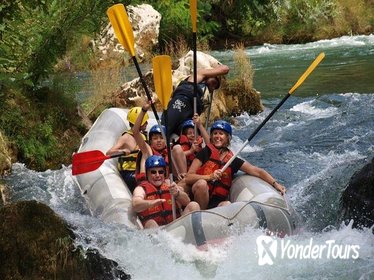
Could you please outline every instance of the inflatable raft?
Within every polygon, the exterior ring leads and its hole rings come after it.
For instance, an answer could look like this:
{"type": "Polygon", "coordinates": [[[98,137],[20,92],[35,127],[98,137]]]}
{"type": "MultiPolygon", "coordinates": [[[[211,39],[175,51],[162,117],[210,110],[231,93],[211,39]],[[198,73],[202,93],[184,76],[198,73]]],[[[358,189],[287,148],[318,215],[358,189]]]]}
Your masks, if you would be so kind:
{"type": "MultiPolygon", "coordinates": [[[[262,228],[269,232],[277,234],[281,236],[294,234],[297,229],[297,215],[284,199],[271,185],[256,177],[243,174],[234,179],[230,194],[232,204],[207,210],[196,211],[177,219],[162,228],[186,243],[200,246],[221,240],[231,235],[233,227],[237,232],[249,226],[256,228],[262,228]]],[[[92,215],[99,218],[108,223],[120,223],[132,228],[142,229],[142,225],[136,214],[132,209],[131,205],[132,195],[117,170],[117,158],[107,160],[96,170],[76,176],[76,181],[87,202],[92,215]]],[[[94,150],[99,150],[104,153],[114,145],[121,134],[129,128],[126,119],[127,110],[118,108],[104,110],[88,132],[83,138],[78,152],[82,152],[94,150]]],[[[148,122],[152,122],[151,114],[148,122]]]]}

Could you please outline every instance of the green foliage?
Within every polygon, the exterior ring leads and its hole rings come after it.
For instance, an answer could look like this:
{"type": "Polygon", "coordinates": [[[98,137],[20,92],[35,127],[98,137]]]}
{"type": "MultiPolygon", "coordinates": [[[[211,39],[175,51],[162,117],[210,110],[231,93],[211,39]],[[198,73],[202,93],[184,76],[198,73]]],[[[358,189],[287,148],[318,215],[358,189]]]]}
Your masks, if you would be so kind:
{"type": "MultiPolygon", "coordinates": [[[[3,101],[0,105],[0,127],[14,147],[18,152],[18,160],[37,170],[44,170],[50,167],[56,161],[60,164],[67,161],[70,155],[68,142],[67,140],[61,141],[64,134],[70,127],[77,126],[78,121],[75,114],[74,100],[70,97],[60,92],[53,92],[44,87],[31,93],[26,97],[15,90],[4,88],[1,97],[3,101]]],[[[74,142],[79,142],[79,137],[74,142]]]]}
{"type": "MultiPolygon", "coordinates": [[[[165,0],[161,1],[157,0],[148,0],[141,3],[147,3],[153,6],[162,16],[160,27],[160,34],[159,41],[162,49],[171,42],[177,43],[179,38],[183,38],[185,41],[192,42],[192,29],[189,0],[165,0]]],[[[212,8],[211,1],[198,1],[197,23],[198,33],[198,40],[201,42],[213,40],[215,33],[221,28],[220,23],[211,19],[211,14],[212,8]]],[[[132,5],[137,4],[138,1],[132,1],[132,5]]]]}
{"type": "Polygon", "coordinates": [[[87,34],[91,35],[99,31],[103,24],[107,22],[105,11],[112,3],[112,1],[90,0],[67,0],[63,1],[57,0],[29,1],[23,0],[5,2],[2,6],[1,13],[5,15],[0,24],[1,37],[0,52],[0,71],[9,73],[14,81],[24,81],[35,86],[44,78],[53,72],[53,67],[59,58],[65,54],[68,45],[83,34],[87,34]],[[17,74],[22,73],[22,80],[17,74]]]}
{"type": "Polygon", "coordinates": [[[335,10],[335,1],[317,0],[310,0],[306,1],[298,0],[292,0],[288,1],[272,1],[271,6],[276,19],[272,21],[273,25],[279,24],[279,30],[283,35],[284,42],[292,42],[296,40],[299,41],[310,41],[319,26],[329,24],[334,16],[335,10]]]}
{"type": "Polygon", "coordinates": [[[26,138],[22,135],[17,134],[16,141],[17,145],[21,152],[20,159],[23,162],[28,162],[28,164],[35,167],[37,166],[46,167],[46,161],[52,158],[57,155],[56,150],[57,138],[52,134],[53,130],[49,120],[44,123],[39,123],[30,129],[26,138]]]}

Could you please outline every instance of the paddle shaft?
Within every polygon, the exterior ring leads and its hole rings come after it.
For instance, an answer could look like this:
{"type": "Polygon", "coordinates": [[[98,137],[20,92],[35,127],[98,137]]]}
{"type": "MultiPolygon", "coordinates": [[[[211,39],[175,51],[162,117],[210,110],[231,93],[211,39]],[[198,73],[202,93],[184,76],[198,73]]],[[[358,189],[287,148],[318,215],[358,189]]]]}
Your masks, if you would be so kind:
{"type": "Polygon", "coordinates": [[[210,92],[210,102],[208,107],[206,116],[205,129],[208,130],[209,121],[211,110],[212,103],[213,99],[213,92],[214,91],[210,92]]]}
{"type": "Polygon", "coordinates": [[[255,130],[243,144],[241,148],[236,152],[224,166],[222,169],[223,172],[232,162],[244,148],[255,136],[261,129],[266,123],[274,114],[284,103],[291,95],[289,92],[282,100],[272,111],[264,120],[255,130]]]}
{"type": "Polygon", "coordinates": [[[139,65],[137,60],[135,56],[132,57],[132,58],[139,76],[141,82],[147,96],[147,97],[151,104],[151,108],[154,114],[158,125],[159,125],[163,138],[168,142],[163,130],[162,127],[158,114],[154,105],[148,88],[143,76],[139,65]]]}
{"type": "MultiPolygon", "coordinates": [[[[169,142],[167,138],[166,145],[167,143],[167,148],[169,164],[169,168],[170,174],[169,173],[170,183],[173,183],[173,163],[171,150],[170,141],[169,142]]],[[[172,202],[172,210],[173,220],[177,219],[176,218],[176,207],[175,198],[172,194],[171,196],[172,202]]],[[[165,124],[166,128],[168,128],[168,124],[167,122],[168,118],[167,114],[167,110],[164,110],[165,118],[165,124]]],[[[169,134],[168,132],[167,134],[169,134]]]]}
{"type": "MultiPolygon", "coordinates": [[[[193,104],[194,116],[197,112],[197,93],[198,89],[197,80],[197,36],[196,32],[193,32],[193,65],[194,71],[193,69],[194,79],[194,93],[193,104]]],[[[195,140],[196,142],[197,136],[197,127],[195,124],[194,128],[195,140]]]]}
{"type": "Polygon", "coordinates": [[[283,104],[289,97],[305,80],[310,74],[317,66],[322,60],[325,56],[325,55],[322,51],[317,57],[302,75],[294,85],[289,91],[288,93],[282,100],[256,129],[245,142],[242,146],[234,155],[224,166],[221,170],[224,171],[244,148],[253,138],[264,125],[273,115],[283,104]]]}
{"type": "MultiPolygon", "coordinates": [[[[169,163],[170,179],[170,183],[173,184],[173,168],[175,168],[178,175],[179,173],[175,165],[173,167],[173,156],[171,152],[170,142],[168,136],[172,133],[167,129],[169,129],[168,122],[167,109],[170,99],[172,91],[172,77],[171,60],[170,56],[161,55],[155,57],[152,59],[153,69],[153,76],[155,88],[156,93],[158,97],[163,108],[163,112],[165,117],[166,135],[166,141],[169,163]]],[[[176,207],[175,198],[172,194],[171,198],[172,206],[172,212],[173,220],[177,219],[176,218],[176,207]]]]}

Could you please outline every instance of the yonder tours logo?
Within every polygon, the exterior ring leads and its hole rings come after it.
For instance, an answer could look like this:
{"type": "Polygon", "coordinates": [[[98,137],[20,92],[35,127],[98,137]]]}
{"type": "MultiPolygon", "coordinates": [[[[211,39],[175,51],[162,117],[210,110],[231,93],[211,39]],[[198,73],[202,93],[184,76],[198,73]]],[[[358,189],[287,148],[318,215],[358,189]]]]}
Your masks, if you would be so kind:
{"type": "Polygon", "coordinates": [[[259,236],[256,240],[258,259],[258,265],[262,266],[265,265],[273,265],[277,259],[329,259],[357,259],[359,256],[360,245],[337,244],[335,240],[328,240],[321,244],[315,244],[315,243],[312,237],[307,244],[296,244],[295,241],[280,239],[276,239],[270,236],[259,236]]]}

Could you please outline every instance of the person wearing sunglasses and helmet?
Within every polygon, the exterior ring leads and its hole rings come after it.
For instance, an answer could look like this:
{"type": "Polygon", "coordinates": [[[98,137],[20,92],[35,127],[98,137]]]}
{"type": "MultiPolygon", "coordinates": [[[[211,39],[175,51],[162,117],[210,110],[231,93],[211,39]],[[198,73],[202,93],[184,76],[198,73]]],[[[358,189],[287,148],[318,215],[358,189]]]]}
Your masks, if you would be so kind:
{"type": "Polygon", "coordinates": [[[191,190],[195,201],[199,204],[202,210],[230,204],[228,200],[231,186],[234,174],[240,170],[247,174],[258,177],[270,184],[282,194],[286,191],[285,187],[277,182],[268,172],[261,168],[255,166],[240,158],[236,157],[226,170],[222,172],[222,168],[230,159],[234,154],[229,148],[230,142],[232,135],[232,127],[227,121],[219,120],[213,123],[210,130],[210,143],[197,154],[185,178],[186,183],[192,186],[191,190]]]}
{"type": "Polygon", "coordinates": [[[189,196],[184,192],[182,187],[180,187],[174,183],[170,184],[169,180],[165,178],[167,165],[162,156],[152,155],[145,160],[146,176],[146,180],[142,181],[134,190],[132,202],[133,209],[138,215],[145,229],[146,228],[152,228],[167,224],[173,221],[172,210],[172,197],[173,195],[178,209],[184,208],[184,211],[177,211],[177,217],[199,209],[199,205],[195,202],[191,202],[189,196]]]}
{"type": "MultiPolygon", "coordinates": [[[[136,161],[139,150],[137,143],[133,135],[133,128],[136,121],[141,111],[142,107],[132,107],[128,112],[127,116],[127,120],[129,123],[130,129],[124,132],[119,138],[113,147],[106,152],[107,156],[123,153],[123,155],[118,158],[118,164],[117,166],[121,176],[125,182],[131,192],[136,186],[135,174],[136,166],[136,161]]],[[[145,141],[147,140],[146,135],[147,122],[149,118],[147,113],[143,115],[140,127],[140,135],[145,141]]]]}

